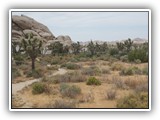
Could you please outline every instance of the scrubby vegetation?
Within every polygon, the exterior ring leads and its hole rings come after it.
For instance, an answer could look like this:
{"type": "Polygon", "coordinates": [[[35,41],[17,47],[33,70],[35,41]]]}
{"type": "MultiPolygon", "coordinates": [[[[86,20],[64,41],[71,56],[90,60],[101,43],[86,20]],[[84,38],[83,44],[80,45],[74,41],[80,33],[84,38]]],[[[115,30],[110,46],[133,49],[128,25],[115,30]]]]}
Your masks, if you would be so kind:
{"type": "Polygon", "coordinates": [[[108,108],[148,108],[148,92],[149,88],[148,81],[148,43],[138,44],[133,43],[132,39],[128,39],[122,42],[118,42],[112,45],[105,42],[101,44],[91,41],[86,45],[81,45],[81,42],[72,43],[71,46],[65,46],[59,42],[51,43],[46,49],[42,48],[43,41],[37,38],[32,39],[34,35],[30,34],[24,38],[22,43],[12,43],[13,50],[12,51],[13,55],[12,64],[12,77],[13,81],[18,82],[22,81],[31,80],[35,78],[42,78],[42,80],[27,87],[20,93],[23,97],[27,94],[32,97],[32,99],[28,98],[26,99],[32,104],[38,108],[99,108],[103,107],[108,108]],[[46,50],[50,50],[50,54],[46,54],[46,50]],[[19,46],[19,49],[16,49],[16,46],[19,46]],[[35,99],[42,98],[38,101],[35,99]],[[34,96],[35,101],[32,101],[34,96]],[[37,50],[33,50],[35,44],[35,49],[37,50]]]}
{"type": "Polygon", "coordinates": [[[32,87],[32,93],[35,94],[40,94],[44,92],[45,88],[44,84],[40,83],[34,83],[32,87]]]}
{"type": "Polygon", "coordinates": [[[121,99],[117,101],[117,108],[148,108],[148,94],[146,93],[140,93],[136,94],[132,94],[121,99]]]}
{"type": "Polygon", "coordinates": [[[116,95],[117,91],[112,89],[111,89],[107,90],[107,92],[105,94],[105,98],[111,100],[112,100],[116,98],[116,95]]]}
{"type": "Polygon", "coordinates": [[[75,85],[69,86],[71,85],[65,84],[64,83],[60,85],[60,94],[61,92],[62,96],[67,97],[74,98],[81,93],[81,89],[77,86],[75,85]]]}
{"type": "Polygon", "coordinates": [[[101,85],[101,82],[97,79],[94,77],[89,77],[86,84],[89,85],[101,85]]]}

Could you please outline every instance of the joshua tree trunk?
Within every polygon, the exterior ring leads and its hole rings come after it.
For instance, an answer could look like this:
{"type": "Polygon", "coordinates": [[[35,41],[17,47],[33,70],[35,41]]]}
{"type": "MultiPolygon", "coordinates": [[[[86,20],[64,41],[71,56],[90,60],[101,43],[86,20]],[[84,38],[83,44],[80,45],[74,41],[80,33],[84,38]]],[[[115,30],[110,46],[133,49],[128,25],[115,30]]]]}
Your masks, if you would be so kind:
{"type": "Polygon", "coordinates": [[[36,59],[32,58],[32,70],[35,70],[35,60],[36,59]]]}

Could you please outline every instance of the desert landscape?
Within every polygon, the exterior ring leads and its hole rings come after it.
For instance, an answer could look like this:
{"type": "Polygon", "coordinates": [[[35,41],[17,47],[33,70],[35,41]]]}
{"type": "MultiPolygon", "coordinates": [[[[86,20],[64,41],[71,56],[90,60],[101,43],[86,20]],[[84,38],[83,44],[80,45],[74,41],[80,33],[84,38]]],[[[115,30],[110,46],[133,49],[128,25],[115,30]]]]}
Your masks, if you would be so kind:
{"type": "Polygon", "coordinates": [[[44,108],[48,109],[50,108],[55,109],[74,108],[104,108],[108,109],[112,108],[121,109],[147,109],[149,106],[149,80],[148,82],[149,70],[148,66],[149,60],[149,49],[148,40],[140,38],[131,39],[127,38],[124,40],[112,41],[89,40],[84,42],[80,41],[74,42],[69,35],[60,35],[56,37],[48,28],[48,27],[30,17],[23,15],[19,16],[17,15],[12,15],[12,38],[11,42],[12,46],[12,78],[11,83],[12,81],[11,91],[12,89],[11,104],[12,108],[44,108]]]}

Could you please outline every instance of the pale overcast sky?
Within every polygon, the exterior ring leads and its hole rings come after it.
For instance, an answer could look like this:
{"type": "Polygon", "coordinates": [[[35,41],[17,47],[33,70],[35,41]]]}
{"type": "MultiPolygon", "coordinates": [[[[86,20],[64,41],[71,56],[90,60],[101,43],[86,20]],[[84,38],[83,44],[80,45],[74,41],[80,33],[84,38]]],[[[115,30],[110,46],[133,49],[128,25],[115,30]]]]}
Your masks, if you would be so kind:
{"type": "Polygon", "coordinates": [[[31,17],[41,23],[47,26],[50,30],[56,37],[59,35],[69,35],[73,41],[88,41],[92,39],[93,40],[103,40],[107,41],[114,40],[119,40],[131,38],[131,39],[139,37],[139,38],[143,38],[148,39],[148,13],[146,12],[12,12],[12,15],[20,15],[22,14],[31,17]]]}

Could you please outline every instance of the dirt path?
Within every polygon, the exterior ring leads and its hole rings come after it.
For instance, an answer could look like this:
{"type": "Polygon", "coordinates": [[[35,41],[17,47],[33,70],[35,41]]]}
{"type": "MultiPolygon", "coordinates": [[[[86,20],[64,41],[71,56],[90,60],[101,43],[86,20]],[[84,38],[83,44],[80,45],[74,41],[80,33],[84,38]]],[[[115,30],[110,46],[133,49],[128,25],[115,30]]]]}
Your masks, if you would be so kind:
{"type": "MultiPolygon", "coordinates": [[[[16,94],[17,92],[21,90],[25,87],[32,84],[32,83],[40,81],[42,78],[38,78],[40,79],[36,79],[27,81],[14,84],[12,84],[12,94],[16,94]]],[[[49,75],[49,77],[54,76],[58,74],[64,74],[68,71],[64,69],[59,68],[61,69],[57,69],[59,70],[51,75],[49,75]]]]}

